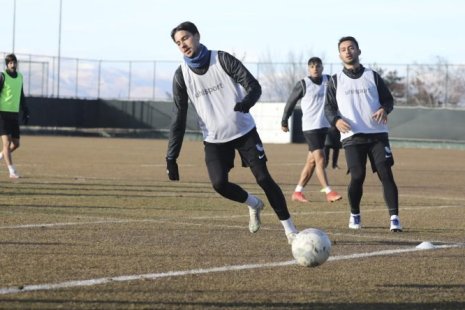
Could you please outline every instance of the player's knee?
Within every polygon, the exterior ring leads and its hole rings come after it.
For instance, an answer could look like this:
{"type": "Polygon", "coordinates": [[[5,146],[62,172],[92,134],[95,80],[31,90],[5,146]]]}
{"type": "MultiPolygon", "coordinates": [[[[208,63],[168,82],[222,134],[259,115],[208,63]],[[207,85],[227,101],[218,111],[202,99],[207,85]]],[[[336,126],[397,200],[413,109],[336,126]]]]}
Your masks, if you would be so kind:
{"type": "Polygon", "coordinates": [[[350,168],[351,180],[353,182],[363,182],[365,178],[366,171],[364,168],[360,167],[352,167],[350,168]]]}
{"type": "Polygon", "coordinates": [[[220,194],[222,194],[225,190],[227,186],[228,183],[227,180],[221,179],[217,179],[219,180],[212,180],[212,186],[214,190],[220,194]]]}

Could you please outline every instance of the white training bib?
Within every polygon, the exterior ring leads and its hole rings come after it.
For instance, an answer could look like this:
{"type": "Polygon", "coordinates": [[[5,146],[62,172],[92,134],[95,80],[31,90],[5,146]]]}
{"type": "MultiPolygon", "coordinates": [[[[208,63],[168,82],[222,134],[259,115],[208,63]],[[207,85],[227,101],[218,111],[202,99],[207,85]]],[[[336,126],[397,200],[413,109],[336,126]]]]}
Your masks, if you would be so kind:
{"type": "Polygon", "coordinates": [[[377,87],[374,78],[373,70],[365,68],[361,77],[357,79],[350,78],[341,71],[337,76],[337,84],[336,97],[340,114],[343,119],[350,124],[351,130],[345,133],[341,133],[341,141],[357,133],[375,133],[388,132],[388,128],[387,124],[379,123],[371,117],[381,106],[377,87]]]}
{"type": "Polygon", "coordinates": [[[301,100],[302,118],[302,130],[305,131],[323,128],[329,128],[330,125],[326,118],[324,114],[324,106],[326,90],[327,89],[328,77],[327,75],[323,75],[323,79],[321,85],[314,84],[309,77],[304,78],[306,86],[306,91],[304,96],[301,100]]]}
{"type": "Polygon", "coordinates": [[[199,117],[199,124],[203,134],[204,141],[214,143],[221,143],[231,141],[244,135],[255,127],[255,123],[253,118],[249,113],[235,112],[234,107],[237,102],[241,102],[245,95],[245,92],[242,86],[234,81],[224,70],[219,62],[218,51],[211,51],[210,65],[207,72],[202,75],[198,75],[191,70],[185,62],[181,66],[183,75],[187,88],[188,95],[193,103],[199,117]]]}

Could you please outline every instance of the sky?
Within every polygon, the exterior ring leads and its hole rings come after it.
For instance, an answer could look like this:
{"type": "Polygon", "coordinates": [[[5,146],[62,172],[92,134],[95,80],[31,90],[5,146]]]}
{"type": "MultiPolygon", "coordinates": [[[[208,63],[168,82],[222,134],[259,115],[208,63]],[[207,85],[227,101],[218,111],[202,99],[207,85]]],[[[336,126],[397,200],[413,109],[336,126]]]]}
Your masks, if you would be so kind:
{"type": "Polygon", "coordinates": [[[264,61],[287,62],[292,55],[305,60],[312,56],[321,57],[325,63],[339,63],[337,44],[339,38],[348,35],[356,37],[362,51],[360,62],[386,64],[434,63],[440,58],[451,64],[465,64],[465,41],[462,33],[465,29],[465,0],[319,0],[242,0],[224,1],[202,0],[62,0],[61,41],[59,40],[60,0],[0,0],[0,52],[10,52],[14,49],[15,53],[54,56],[60,51],[62,57],[111,60],[161,60],[180,61],[182,56],[170,37],[170,30],[181,22],[188,20],[196,23],[201,35],[201,42],[210,49],[227,51],[248,62],[264,61]]]}

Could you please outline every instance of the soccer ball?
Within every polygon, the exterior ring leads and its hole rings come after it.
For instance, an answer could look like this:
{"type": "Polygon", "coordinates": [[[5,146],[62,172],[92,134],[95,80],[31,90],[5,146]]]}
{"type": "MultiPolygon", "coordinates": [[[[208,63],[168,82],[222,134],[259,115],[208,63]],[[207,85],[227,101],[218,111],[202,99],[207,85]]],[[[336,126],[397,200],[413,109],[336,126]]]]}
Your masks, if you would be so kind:
{"type": "Polygon", "coordinates": [[[329,238],[325,232],[321,230],[313,228],[308,228],[298,233],[295,239],[292,243],[292,252],[293,256],[299,265],[307,267],[315,267],[320,265],[324,263],[328,258],[330,254],[331,246],[331,242],[329,238]]]}

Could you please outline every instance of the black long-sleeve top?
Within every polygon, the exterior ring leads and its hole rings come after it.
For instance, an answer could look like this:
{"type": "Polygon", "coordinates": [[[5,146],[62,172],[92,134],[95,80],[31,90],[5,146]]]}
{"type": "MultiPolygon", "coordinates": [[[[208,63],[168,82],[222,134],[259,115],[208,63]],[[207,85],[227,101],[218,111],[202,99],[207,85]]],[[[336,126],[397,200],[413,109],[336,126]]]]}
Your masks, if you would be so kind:
{"type": "MultiPolygon", "coordinates": [[[[324,106],[325,116],[332,126],[335,126],[336,121],[341,118],[336,97],[337,79],[337,73],[331,77],[328,83],[324,106]]],[[[383,80],[377,72],[373,71],[375,82],[379,96],[379,100],[381,105],[388,115],[393,109],[394,105],[394,99],[390,91],[383,80]]],[[[365,143],[381,139],[388,139],[388,133],[383,133],[367,134],[359,133],[347,138],[342,141],[343,146],[365,143]]],[[[361,64],[356,70],[344,68],[343,73],[352,79],[357,79],[361,77],[365,69],[361,64]]]]}
{"type": "MultiPolygon", "coordinates": [[[[175,109],[173,119],[170,128],[167,156],[168,159],[174,159],[178,158],[182,145],[186,127],[188,104],[189,99],[186,86],[182,72],[181,66],[179,66],[174,75],[173,82],[173,96],[175,109]]],[[[259,100],[262,92],[260,84],[255,78],[238,59],[226,52],[222,51],[218,51],[219,62],[224,70],[233,80],[241,85],[246,90],[246,95],[242,101],[244,105],[250,108],[259,100]]],[[[201,75],[206,73],[209,69],[210,59],[204,67],[196,68],[189,68],[195,73],[201,75]]],[[[211,56],[211,51],[209,51],[209,60],[211,56]]]]}

